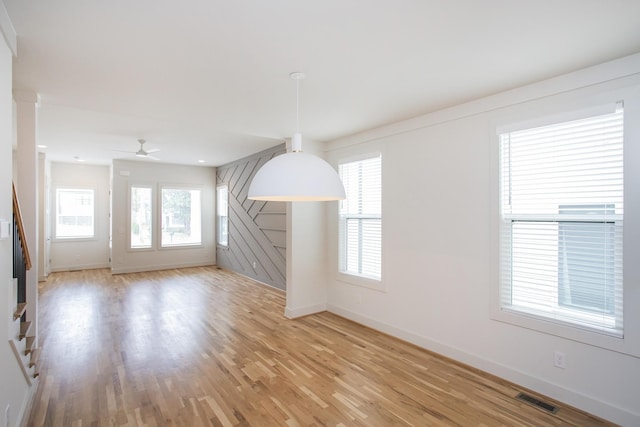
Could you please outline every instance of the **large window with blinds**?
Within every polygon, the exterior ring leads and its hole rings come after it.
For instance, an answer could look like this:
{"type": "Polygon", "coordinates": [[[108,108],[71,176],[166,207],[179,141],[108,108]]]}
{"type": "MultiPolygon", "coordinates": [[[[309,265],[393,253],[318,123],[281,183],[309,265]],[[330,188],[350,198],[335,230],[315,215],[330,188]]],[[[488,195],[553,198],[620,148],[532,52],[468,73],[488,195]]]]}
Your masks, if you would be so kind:
{"type": "Polygon", "coordinates": [[[620,103],[607,112],[600,112],[564,122],[500,133],[501,235],[500,262],[500,309],[544,320],[619,337],[623,336],[623,312],[622,246],[624,209],[623,190],[623,107],[620,103]]]}
{"type": "Polygon", "coordinates": [[[228,246],[228,230],[229,226],[228,209],[228,185],[220,185],[216,187],[216,216],[217,228],[216,239],[218,245],[223,246],[228,246]]]}
{"type": "Polygon", "coordinates": [[[346,199],[341,201],[339,207],[339,272],[348,275],[379,282],[382,278],[382,193],[382,168],[381,155],[377,153],[339,164],[339,174],[345,188],[346,199]]]}

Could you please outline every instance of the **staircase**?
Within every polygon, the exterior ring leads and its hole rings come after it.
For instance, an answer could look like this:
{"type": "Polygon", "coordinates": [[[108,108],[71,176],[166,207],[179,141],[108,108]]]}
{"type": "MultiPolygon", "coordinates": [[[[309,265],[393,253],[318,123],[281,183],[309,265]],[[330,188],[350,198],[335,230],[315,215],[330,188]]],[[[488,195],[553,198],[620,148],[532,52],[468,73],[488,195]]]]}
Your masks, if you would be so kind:
{"type": "Polygon", "coordinates": [[[20,365],[26,381],[30,386],[39,375],[38,364],[39,351],[36,338],[31,332],[31,322],[26,320],[26,314],[28,309],[26,286],[26,272],[32,268],[18,201],[14,185],[13,190],[13,273],[14,292],[16,304],[13,316],[13,325],[14,337],[9,340],[10,345],[20,365]]]}

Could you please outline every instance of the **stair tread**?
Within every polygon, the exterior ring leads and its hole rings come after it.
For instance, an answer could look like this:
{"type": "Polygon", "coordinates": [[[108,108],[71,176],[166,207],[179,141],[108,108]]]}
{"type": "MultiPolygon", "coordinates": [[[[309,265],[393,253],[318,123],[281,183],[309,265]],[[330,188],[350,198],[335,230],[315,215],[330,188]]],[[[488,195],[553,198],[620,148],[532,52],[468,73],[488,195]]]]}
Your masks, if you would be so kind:
{"type": "Polygon", "coordinates": [[[27,303],[21,303],[17,305],[16,310],[13,315],[13,317],[14,321],[21,317],[24,313],[26,311],[27,303]]]}
{"type": "Polygon", "coordinates": [[[19,340],[21,340],[25,338],[31,326],[31,322],[30,321],[20,322],[20,327],[19,340]]]}
{"type": "Polygon", "coordinates": [[[25,355],[29,355],[29,354],[36,349],[33,348],[35,341],[35,336],[30,336],[26,337],[26,344],[25,355]]]}
{"type": "Polygon", "coordinates": [[[40,355],[40,348],[36,348],[30,352],[31,356],[30,358],[29,365],[30,368],[36,366],[37,363],[40,355]]]}

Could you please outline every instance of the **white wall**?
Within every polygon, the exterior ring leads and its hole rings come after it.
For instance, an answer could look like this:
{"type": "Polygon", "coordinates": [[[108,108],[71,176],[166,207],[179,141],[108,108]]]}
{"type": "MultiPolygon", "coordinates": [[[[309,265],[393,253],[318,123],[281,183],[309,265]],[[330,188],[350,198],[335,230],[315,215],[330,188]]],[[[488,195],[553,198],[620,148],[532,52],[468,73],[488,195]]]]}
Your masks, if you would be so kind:
{"type": "MultiPolygon", "coordinates": [[[[286,302],[285,315],[289,318],[295,318],[326,310],[327,292],[326,285],[328,276],[325,266],[327,262],[327,241],[325,232],[328,207],[337,206],[337,202],[287,202],[287,247],[286,302]]],[[[305,140],[303,144],[303,151],[322,157],[326,154],[322,151],[326,144],[305,140]]]]}
{"type": "MultiPolygon", "coordinates": [[[[114,274],[131,272],[148,271],[191,266],[211,265],[215,264],[215,201],[216,169],[211,167],[184,166],[122,160],[113,160],[112,230],[112,270],[114,274]],[[162,185],[187,185],[202,189],[202,245],[182,248],[159,248],[159,238],[152,249],[140,249],[132,250],[128,248],[129,219],[129,189],[131,185],[140,185],[151,186],[155,194],[156,214],[160,208],[158,194],[162,185]]],[[[159,231],[159,216],[155,215],[155,232],[159,231]]]]}
{"type": "MultiPolygon", "coordinates": [[[[640,180],[637,173],[627,176],[625,207],[625,342],[613,350],[579,342],[493,320],[497,284],[497,138],[494,132],[495,124],[554,114],[620,96],[625,96],[626,129],[625,174],[640,168],[640,56],[635,56],[375,130],[329,144],[329,158],[335,164],[344,156],[381,150],[383,166],[383,265],[384,292],[339,282],[334,273],[328,289],[328,307],[331,311],[497,375],[623,425],[640,425],[640,353],[640,268],[637,261],[640,255],[640,180]],[[566,353],[566,369],[554,368],[552,359],[556,350],[566,353]]],[[[330,272],[337,271],[337,211],[332,207],[329,230],[330,272]]]]}
{"type": "MultiPolygon", "coordinates": [[[[9,426],[16,426],[20,423],[30,396],[29,388],[22,374],[17,361],[9,345],[9,340],[17,335],[17,323],[11,321],[13,312],[15,308],[15,294],[12,268],[13,251],[12,238],[0,240],[0,416],[4,424],[5,411],[9,410],[9,426]]],[[[14,121],[13,116],[12,81],[12,51],[7,42],[15,49],[15,33],[8,23],[8,17],[2,4],[0,7],[0,29],[4,37],[0,37],[0,220],[7,221],[12,221],[12,194],[11,185],[13,172],[12,147],[14,121]]]]}
{"type": "Polygon", "coordinates": [[[38,204],[39,208],[39,234],[38,238],[40,247],[39,251],[41,255],[38,259],[39,263],[38,268],[38,281],[45,281],[51,271],[50,260],[51,234],[51,228],[53,223],[51,217],[52,212],[51,207],[51,162],[47,160],[45,152],[39,152],[39,187],[38,192],[39,200],[38,204]]]}
{"type": "Polygon", "coordinates": [[[95,217],[94,227],[95,237],[88,239],[56,239],[54,234],[50,246],[50,265],[51,271],[58,271],[77,270],[109,267],[109,207],[110,171],[108,166],[67,163],[51,162],[51,190],[49,211],[51,215],[52,234],[55,233],[56,188],[81,188],[94,189],[95,217]]]}

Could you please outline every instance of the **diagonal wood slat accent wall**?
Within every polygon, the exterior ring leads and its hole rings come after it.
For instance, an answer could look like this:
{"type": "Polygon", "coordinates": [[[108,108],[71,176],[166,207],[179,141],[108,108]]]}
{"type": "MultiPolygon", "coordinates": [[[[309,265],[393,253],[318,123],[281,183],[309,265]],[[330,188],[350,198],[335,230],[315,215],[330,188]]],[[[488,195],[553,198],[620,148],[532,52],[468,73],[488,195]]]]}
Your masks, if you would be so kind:
{"type": "Polygon", "coordinates": [[[280,289],[285,290],[286,286],[286,206],[284,202],[269,202],[247,200],[248,189],[255,174],[268,160],[286,151],[285,144],[281,145],[229,164],[218,167],[216,185],[227,184],[229,192],[229,244],[227,248],[218,246],[216,250],[217,265],[239,273],[280,289]]]}

